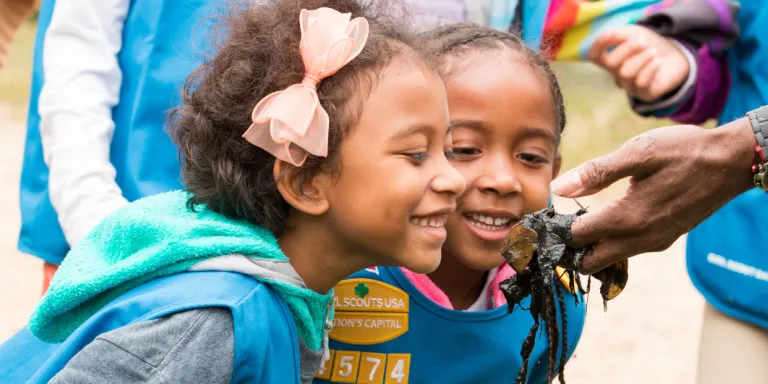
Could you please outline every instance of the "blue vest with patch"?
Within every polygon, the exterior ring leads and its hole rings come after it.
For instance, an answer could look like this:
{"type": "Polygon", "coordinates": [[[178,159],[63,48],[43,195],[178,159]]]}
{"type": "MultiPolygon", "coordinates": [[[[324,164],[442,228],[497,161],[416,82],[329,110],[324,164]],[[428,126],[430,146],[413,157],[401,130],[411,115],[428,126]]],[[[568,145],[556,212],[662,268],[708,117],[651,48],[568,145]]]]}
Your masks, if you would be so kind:
{"type": "MultiPolygon", "coordinates": [[[[123,75],[118,104],[112,111],[115,128],[110,150],[110,159],[116,170],[116,180],[125,198],[131,201],[151,195],[181,188],[178,152],[166,131],[167,112],[179,103],[180,90],[186,77],[203,62],[204,55],[210,44],[210,31],[213,20],[201,21],[223,11],[228,2],[219,0],[131,0],[122,35],[122,48],[118,55],[118,63],[123,75]]],[[[20,197],[22,225],[18,246],[21,251],[37,256],[50,263],[59,264],[69,249],[48,195],[48,169],[44,161],[39,126],[38,100],[43,81],[42,54],[45,34],[51,19],[55,0],[42,0],[36,36],[26,142],[21,179],[20,197]]]]}
{"type": "MultiPolygon", "coordinates": [[[[725,314],[768,329],[768,245],[768,194],[758,189],[754,189],[741,195],[723,207],[689,234],[687,242],[687,266],[692,282],[710,304],[725,314]]],[[[719,119],[719,124],[725,124],[745,115],[748,111],[768,104],[768,56],[768,33],[764,30],[768,22],[768,3],[762,0],[742,0],[738,19],[742,33],[741,38],[728,53],[732,84],[724,110],[719,119]]]]}
{"type": "Polygon", "coordinates": [[[189,309],[209,307],[223,307],[232,310],[235,342],[232,383],[252,383],[273,384],[300,383],[298,334],[293,317],[287,305],[272,289],[249,276],[228,272],[188,272],[153,280],[125,293],[92,316],[62,343],[54,344],[45,343],[34,337],[26,327],[0,346],[0,383],[46,383],[62,369],[70,359],[99,335],[130,324],[151,320],[189,309]]]}
{"type": "MultiPolygon", "coordinates": [[[[506,305],[488,311],[470,312],[451,310],[440,306],[422,294],[399,269],[378,267],[358,272],[334,288],[334,327],[330,335],[331,360],[325,363],[316,376],[314,384],[339,383],[383,384],[404,383],[513,383],[521,364],[520,347],[534,322],[529,312],[518,307],[509,315],[506,305]]],[[[566,294],[568,358],[576,347],[584,325],[585,307],[582,299],[577,306],[573,296],[566,294]]],[[[543,331],[537,339],[529,364],[529,384],[546,383],[548,366],[546,336],[543,331]]],[[[522,303],[526,309],[530,301],[529,297],[522,303]]]]}

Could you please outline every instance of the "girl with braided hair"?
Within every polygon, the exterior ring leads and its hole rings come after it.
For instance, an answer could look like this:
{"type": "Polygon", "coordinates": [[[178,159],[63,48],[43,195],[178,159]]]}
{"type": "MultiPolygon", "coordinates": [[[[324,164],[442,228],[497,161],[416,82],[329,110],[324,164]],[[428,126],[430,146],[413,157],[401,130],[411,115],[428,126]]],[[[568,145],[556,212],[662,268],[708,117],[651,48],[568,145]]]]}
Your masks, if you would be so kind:
{"type": "MultiPolygon", "coordinates": [[[[541,309],[542,322],[535,321],[527,310],[531,298],[524,300],[523,308],[509,308],[497,285],[515,272],[502,261],[499,250],[511,227],[524,215],[548,206],[549,182],[559,172],[560,160],[557,149],[565,122],[562,94],[546,60],[594,60],[593,51],[607,48],[602,44],[591,50],[597,36],[615,27],[649,19],[658,1],[593,1],[579,0],[547,1],[486,1],[466,1],[465,15],[473,24],[446,25],[424,33],[421,43],[438,58],[447,90],[454,138],[454,165],[467,180],[467,192],[459,199],[458,211],[447,221],[448,236],[438,270],[426,276],[403,269],[372,267],[359,272],[336,287],[336,325],[330,335],[335,358],[322,366],[315,383],[340,382],[375,383],[511,383],[516,382],[543,383],[558,379],[564,383],[563,366],[575,349],[584,324],[584,303],[567,292],[568,280],[556,283],[541,309]]],[[[640,43],[612,51],[613,56],[622,55],[641,67],[646,80],[675,76],[685,79],[695,72],[694,52],[656,34],[655,38],[672,47],[653,54],[640,43]]],[[[653,104],[673,108],[686,101],[692,87],[687,82],[681,86],[656,89],[653,104]]],[[[726,37],[710,20],[700,20],[698,32],[708,31],[726,37]]],[[[637,26],[632,37],[638,40],[656,33],[637,26]]]]}
{"type": "MultiPolygon", "coordinates": [[[[563,381],[563,364],[574,350],[584,324],[585,306],[581,297],[573,297],[565,286],[559,288],[543,310],[544,320],[540,334],[546,342],[537,342],[521,360],[522,345],[534,323],[531,313],[516,307],[510,312],[498,283],[515,273],[501,256],[500,250],[511,229],[523,216],[547,207],[550,195],[549,184],[559,171],[561,160],[558,148],[565,121],[563,97],[556,78],[546,60],[529,48],[514,34],[466,23],[439,27],[422,35],[423,46],[436,57],[447,92],[454,147],[452,164],[466,178],[467,190],[459,199],[457,211],[449,216],[446,226],[448,237],[443,247],[441,265],[431,274],[419,274],[403,268],[370,268],[354,275],[337,289],[336,319],[330,337],[336,356],[347,356],[354,351],[361,351],[357,383],[375,382],[382,373],[388,382],[443,383],[542,383],[552,381],[558,373],[563,381]],[[408,295],[408,308],[392,308],[393,315],[404,318],[398,325],[408,330],[390,340],[378,342],[384,336],[378,323],[372,320],[377,312],[388,310],[377,306],[377,300],[398,291],[408,295]],[[345,284],[375,287],[361,301],[344,289],[345,284]],[[388,354],[386,367],[368,363],[369,359],[375,361],[382,352],[388,354]],[[392,356],[409,355],[407,364],[391,364],[392,356]],[[559,312],[564,312],[565,322],[557,322],[559,312]],[[451,363],[450,368],[440,369],[447,362],[451,363]],[[394,313],[407,311],[405,316],[394,313]]],[[[315,383],[345,379],[341,357],[323,365],[315,383]]],[[[526,308],[531,304],[529,298],[522,303],[526,308]]]]}

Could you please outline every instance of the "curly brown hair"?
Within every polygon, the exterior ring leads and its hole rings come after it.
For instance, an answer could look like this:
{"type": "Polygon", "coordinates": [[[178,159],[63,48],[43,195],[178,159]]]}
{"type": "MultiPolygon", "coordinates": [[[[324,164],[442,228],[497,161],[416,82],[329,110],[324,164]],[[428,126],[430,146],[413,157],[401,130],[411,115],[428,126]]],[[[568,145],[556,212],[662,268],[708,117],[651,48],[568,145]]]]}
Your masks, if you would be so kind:
{"type": "MultiPolygon", "coordinates": [[[[557,128],[560,133],[564,130],[566,123],[564,100],[558,81],[548,62],[544,57],[527,46],[518,35],[489,28],[470,23],[459,23],[439,27],[422,33],[419,37],[428,53],[436,57],[440,62],[448,58],[474,53],[491,51],[506,48],[521,55],[523,59],[542,75],[549,88],[557,128]]],[[[445,80],[449,81],[451,73],[444,68],[441,75],[445,80]]]]}
{"type": "Polygon", "coordinates": [[[193,72],[185,83],[182,94],[182,105],[171,112],[170,134],[179,149],[185,186],[191,194],[188,204],[191,210],[200,205],[232,218],[244,219],[279,234],[284,230],[284,221],[291,208],[277,190],[273,169],[275,157],[241,138],[251,124],[251,113],[256,104],[266,95],[302,81],[305,72],[299,52],[300,37],[299,14],[301,9],[331,8],[343,13],[351,13],[353,18],[362,16],[368,20],[370,31],[366,45],[359,55],[335,74],[323,80],[318,86],[317,94],[330,119],[328,158],[311,156],[298,170],[299,181],[308,181],[320,170],[338,171],[340,145],[347,132],[355,125],[362,111],[363,102],[374,86],[378,73],[394,59],[404,55],[414,62],[432,67],[431,61],[416,48],[415,37],[406,27],[405,12],[397,12],[397,4],[378,0],[365,2],[354,0],[277,0],[268,5],[256,5],[235,12],[225,20],[227,39],[218,46],[216,55],[193,72]]]}

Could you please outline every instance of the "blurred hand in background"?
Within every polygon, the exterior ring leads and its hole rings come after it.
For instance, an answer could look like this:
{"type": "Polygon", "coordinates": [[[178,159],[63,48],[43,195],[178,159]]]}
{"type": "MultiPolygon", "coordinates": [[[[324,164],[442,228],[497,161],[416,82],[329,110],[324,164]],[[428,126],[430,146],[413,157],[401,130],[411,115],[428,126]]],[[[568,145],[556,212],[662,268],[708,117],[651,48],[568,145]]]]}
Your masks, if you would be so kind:
{"type": "Polygon", "coordinates": [[[658,99],[680,87],[688,78],[690,69],[688,61],[682,51],[682,46],[644,27],[636,25],[631,25],[613,29],[604,33],[598,37],[588,53],[588,59],[595,64],[608,71],[614,78],[618,86],[625,90],[630,96],[648,103],[658,99]]]}

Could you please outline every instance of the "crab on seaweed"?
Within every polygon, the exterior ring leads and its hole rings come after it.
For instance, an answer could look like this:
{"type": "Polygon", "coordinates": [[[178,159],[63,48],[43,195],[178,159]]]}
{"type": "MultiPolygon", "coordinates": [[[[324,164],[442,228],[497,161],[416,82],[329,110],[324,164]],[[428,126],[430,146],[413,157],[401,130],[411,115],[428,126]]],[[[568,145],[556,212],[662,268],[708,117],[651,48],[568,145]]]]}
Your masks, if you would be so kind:
{"type": "MultiPolygon", "coordinates": [[[[558,316],[564,333],[568,332],[566,315],[563,284],[558,284],[557,279],[567,279],[569,291],[573,294],[578,305],[579,296],[576,291],[584,294],[589,292],[590,279],[585,290],[578,275],[578,267],[585,254],[590,250],[589,246],[574,248],[567,245],[572,241],[570,229],[571,225],[576,218],[587,211],[583,208],[574,214],[565,215],[559,214],[551,206],[532,214],[526,215],[520,223],[513,227],[501,254],[517,273],[499,284],[507,300],[510,313],[527,296],[531,295],[530,310],[534,323],[523,343],[521,353],[523,364],[516,378],[516,383],[524,384],[527,376],[528,363],[541,322],[546,326],[548,349],[548,379],[551,383],[557,373],[560,383],[564,384],[564,364],[567,348],[567,334],[560,335],[558,328],[558,316]],[[556,369],[558,351],[560,364],[556,369]],[[555,309],[559,304],[560,310],[555,309]]],[[[628,264],[625,260],[592,275],[602,282],[601,291],[605,306],[608,300],[615,298],[625,287],[628,276],[628,264]]]]}

